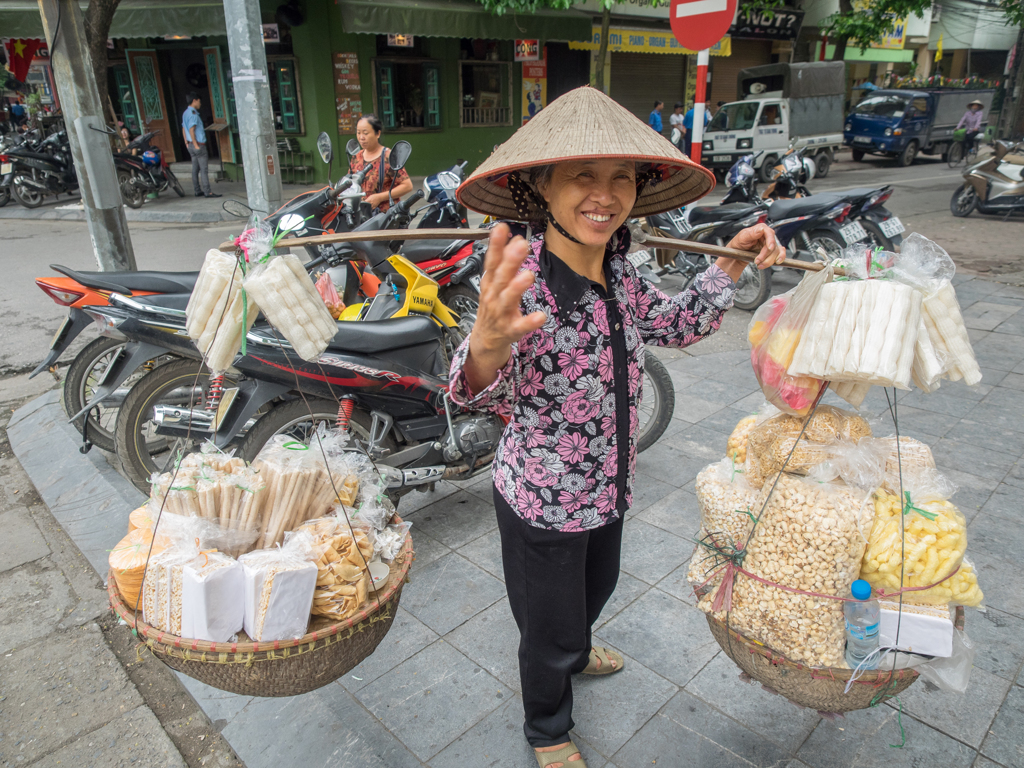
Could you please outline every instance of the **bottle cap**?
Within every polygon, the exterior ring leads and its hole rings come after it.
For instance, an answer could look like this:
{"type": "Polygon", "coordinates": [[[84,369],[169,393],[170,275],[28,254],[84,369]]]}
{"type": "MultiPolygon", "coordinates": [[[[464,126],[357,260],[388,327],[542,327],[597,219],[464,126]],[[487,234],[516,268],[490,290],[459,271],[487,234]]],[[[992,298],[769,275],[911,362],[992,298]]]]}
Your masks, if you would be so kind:
{"type": "Polygon", "coordinates": [[[857,600],[861,601],[869,599],[871,596],[871,586],[866,580],[859,579],[852,582],[851,592],[853,597],[857,600]]]}

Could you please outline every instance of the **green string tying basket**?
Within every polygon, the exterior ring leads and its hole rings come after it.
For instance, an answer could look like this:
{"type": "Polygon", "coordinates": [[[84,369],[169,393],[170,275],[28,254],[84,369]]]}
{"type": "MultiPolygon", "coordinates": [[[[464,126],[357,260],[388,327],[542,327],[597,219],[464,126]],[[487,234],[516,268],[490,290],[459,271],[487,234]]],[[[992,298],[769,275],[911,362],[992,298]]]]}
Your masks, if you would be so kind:
{"type": "MultiPolygon", "coordinates": [[[[390,566],[388,579],[356,614],[340,622],[314,616],[305,635],[299,639],[263,642],[241,641],[233,643],[217,643],[178,637],[146,624],[124,600],[111,573],[108,579],[108,597],[113,610],[124,620],[141,642],[169,667],[217,689],[248,696],[279,697],[299,695],[322,687],[346,674],[374,651],[391,627],[413,557],[411,537],[407,533],[402,548],[390,566]]],[[[391,522],[400,523],[401,519],[395,514],[391,522]]]]}

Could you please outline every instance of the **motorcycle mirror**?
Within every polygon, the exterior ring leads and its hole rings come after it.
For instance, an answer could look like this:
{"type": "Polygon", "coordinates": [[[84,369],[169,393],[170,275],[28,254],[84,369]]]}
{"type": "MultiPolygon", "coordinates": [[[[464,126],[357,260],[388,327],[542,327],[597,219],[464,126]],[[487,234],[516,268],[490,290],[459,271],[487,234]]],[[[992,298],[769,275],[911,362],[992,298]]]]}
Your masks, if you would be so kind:
{"type": "Polygon", "coordinates": [[[322,132],[317,136],[316,145],[323,162],[327,164],[331,162],[333,155],[333,149],[331,140],[326,132],[322,132]]]}
{"type": "Polygon", "coordinates": [[[284,216],[280,219],[278,227],[280,232],[288,232],[298,230],[303,228],[305,220],[303,217],[298,214],[292,213],[284,216]]]}
{"type": "Polygon", "coordinates": [[[251,216],[253,211],[248,205],[236,199],[227,199],[222,204],[222,209],[230,215],[241,218],[247,218],[251,216]]]}
{"type": "Polygon", "coordinates": [[[361,147],[356,139],[350,139],[346,145],[346,153],[351,157],[355,155],[359,152],[361,147]]]}
{"type": "Polygon", "coordinates": [[[411,145],[408,141],[400,140],[393,147],[389,155],[389,167],[395,171],[401,170],[405,165],[411,155],[412,149],[411,145]]]}

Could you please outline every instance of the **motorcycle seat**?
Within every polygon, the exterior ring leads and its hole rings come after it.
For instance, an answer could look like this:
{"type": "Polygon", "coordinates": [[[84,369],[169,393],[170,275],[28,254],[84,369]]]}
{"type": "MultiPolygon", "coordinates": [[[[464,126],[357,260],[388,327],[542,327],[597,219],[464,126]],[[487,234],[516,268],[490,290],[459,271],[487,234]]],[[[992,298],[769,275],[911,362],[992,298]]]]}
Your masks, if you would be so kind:
{"type": "Polygon", "coordinates": [[[690,208],[688,222],[693,225],[717,222],[729,222],[748,217],[762,207],[756,204],[735,203],[716,206],[705,206],[690,208]]]}
{"type": "Polygon", "coordinates": [[[827,211],[843,200],[846,195],[838,193],[825,193],[803,198],[787,199],[775,201],[768,209],[768,221],[774,222],[806,215],[814,215],[827,211]]]}
{"type": "Polygon", "coordinates": [[[172,272],[150,271],[120,272],[81,272],[56,264],[50,264],[52,269],[90,288],[121,293],[143,292],[162,293],[191,293],[198,277],[199,272],[172,272]]]}
{"type": "Polygon", "coordinates": [[[371,354],[438,341],[442,338],[443,331],[431,318],[421,315],[374,321],[346,321],[337,323],[338,330],[328,346],[328,350],[350,351],[371,354]]]}
{"type": "Polygon", "coordinates": [[[411,240],[405,242],[400,249],[399,253],[413,263],[417,264],[436,259],[447,258],[472,241],[460,240],[411,240]]]}
{"type": "Polygon", "coordinates": [[[141,297],[133,300],[139,303],[163,309],[172,309],[184,311],[187,307],[191,294],[189,293],[169,293],[157,295],[141,297]]]}
{"type": "Polygon", "coordinates": [[[25,148],[16,148],[7,151],[7,154],[17,157],[21,157],[49,161],[54,161],[54,156],[51,154],[33,151],[25,148]]]}

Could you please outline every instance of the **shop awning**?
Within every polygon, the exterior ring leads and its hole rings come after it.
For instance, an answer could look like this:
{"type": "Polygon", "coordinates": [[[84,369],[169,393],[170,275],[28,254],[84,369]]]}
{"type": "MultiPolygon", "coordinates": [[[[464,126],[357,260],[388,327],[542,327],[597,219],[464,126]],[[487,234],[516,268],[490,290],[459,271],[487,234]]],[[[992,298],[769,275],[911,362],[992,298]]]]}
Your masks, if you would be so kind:
{"type": "MultiPolygon", "coordinates": [[[[226,34],[222,0],[122,0],[114,15],[109,37],[116,38],[162,37],[166,35],[182,35],[193,36],[226,34]]],[[[0,36],[15,38],[44,38],[38,3],[32,0],[0,0],[0,36]]],[[[80,5],[84,13],[87,3],[83,1],[80,5]]]]}
{"type": "Polygon", "coordinates": [[[493,39],[528,39],[582,41],[590,39],[593,15],[575,11],[538,10],[530,15],[509,13],[499,16],[487,12],[479,3],[468,0],[341,0],[340,7],[345,31],[351,33],[384,34],[405,34],[417,36],[493,39]]]}
{"type": "MultiPolygon", "coordinates": [[[[610,27],[609,32],[608,52],[617,52],[671,54],[695,54],[696,52],[682,46],[670,30],[633,29],[610,27]]],[[[577,50],[599,50],[601,38],[601,27],[596,25],[592,29],[592,34],[587,42],[571,42],[569,48],[577,50]]],[[[725,36],[709,49],[710,56],[731,56],[731,37],[725,36]]]]}

